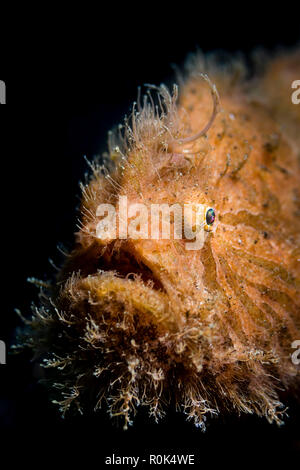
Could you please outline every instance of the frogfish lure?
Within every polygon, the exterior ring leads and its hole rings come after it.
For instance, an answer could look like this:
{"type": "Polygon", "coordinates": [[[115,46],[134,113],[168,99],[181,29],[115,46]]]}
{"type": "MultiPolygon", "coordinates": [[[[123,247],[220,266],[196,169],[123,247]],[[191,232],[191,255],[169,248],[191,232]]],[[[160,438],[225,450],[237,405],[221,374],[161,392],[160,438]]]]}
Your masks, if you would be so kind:
{"type": "MultiPolygon", "coordinates": [[[[204,430],[207,417],[229,412],[257,414],[281,425],[285,415],[285,405],[281,402],[283,391],[295,396],[299,387],[300,367],[292,358],[293,346],[300,338],[300,109],[291,98],[294,80],[300,80],[300,50],[294,50],[258,60],[255,74],[249,74],[242,58],[220,61],[217,54],[190,56],[177,85],[171,91],[164,85],[150,87],[143,99],[140,94],[129,118],[115,131],[109,133],[107,154],[90,163],[90,175],[81,188],[80,226],[73,251],[68,254],[55,280],[43,286],[39,302],[19,339],[20,348],[29,347],[42,365],[61,412],[95,410],[105,406],[111,417],[121,418],[124,428],[131,424],[140,407],[144,407],[157,422],[172,406],[204,430]],[[134,237],[117,230],[106,227],[107,237],[98,237],[97,229],[104,227],[107,214],[98,207],[113,208],[111,224],[121,210],[120,200],[126,197],[128,213],[130,204],[138,208],[200,206],[204,208],[200,217],[192,210],[187,225],[200,231],[204,238],[197,249],[187,249],[187,236],[175,236],[175,214],[171,211],[171,237],[134,237]]],[[[161,218],[157,230],[161,234],[163,223],[161,218]]]]}

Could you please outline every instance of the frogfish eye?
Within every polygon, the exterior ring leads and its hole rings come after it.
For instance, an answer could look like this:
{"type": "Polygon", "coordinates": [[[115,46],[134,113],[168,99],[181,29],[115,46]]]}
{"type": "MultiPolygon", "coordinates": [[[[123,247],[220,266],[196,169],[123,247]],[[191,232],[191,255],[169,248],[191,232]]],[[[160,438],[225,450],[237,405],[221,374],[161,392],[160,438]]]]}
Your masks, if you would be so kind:
{"type": "Polygon", "coordinates": [[[213,208],[209,208],[206,210],[205,217],[205,229],[206,231],[210,231],[212,230],[212,226],[214,223],[216,218],[216,214],[214,209],[213,208]]]}

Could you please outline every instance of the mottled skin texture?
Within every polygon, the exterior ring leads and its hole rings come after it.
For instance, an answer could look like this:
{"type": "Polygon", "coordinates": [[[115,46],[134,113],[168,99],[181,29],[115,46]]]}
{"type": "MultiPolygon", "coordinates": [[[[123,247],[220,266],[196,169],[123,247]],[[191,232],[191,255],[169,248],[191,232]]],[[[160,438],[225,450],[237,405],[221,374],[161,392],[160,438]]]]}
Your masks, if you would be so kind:
{"type": "Polygon", "coordinates": [[[300,338],[300,182],[299,143],[300,107],[290,103],[292,81],[300,78],[300,58],[297,52],[271,61],[260,79],[249,83],[242,79],[236,81],[236,71],[243,70],[238,62],[229,71],[213,65],[213,60],[196,59],[191,71],[208,71],[211,80],[216,84],[221,100],[221,109],[206,135],[191,143],[179,144],[178,139],[197,133],[208,121],[212,111],[212,101],[208,85],[196,75],[189,75],[180,89],[179,104],[163,89],[159,89],[165,104],[165,113],[159,118],[148,101],[125,130],[126,136],[111,144],[109,158],[116,163],[108,176],[101,166],[94,164],[90,182],[84,187],[81,214],[81,229],[78,233],[76,245],[62,269],[57,284],[50,293],[53,305],[46,304],[32,320],[26,341],[46,363],[56,382],[62,383],[59,401],[63,412],[73,404],[80,408],[98,407],[105,401],[112,415],[124,417],[126,427],[140,404],[148,407],[150,415],[158,420],[169,403],[173,403],[198,425],[204,428],[206,416],[227,410],[258,414],[280,423],[283,409],[280,399],[280,388],[295,393],[299,383],[299,368],[291,362],[291,343],[300,338]],[[129,202],[181,204],[195,202],[215,208],[217,216],[213,231],[206,234],[204,246],[199,251],[186,251],[185,240],[98,240],[95,235],[97,206],[103,202],[116,203],[118,195],[126,195],[129,202]]]}

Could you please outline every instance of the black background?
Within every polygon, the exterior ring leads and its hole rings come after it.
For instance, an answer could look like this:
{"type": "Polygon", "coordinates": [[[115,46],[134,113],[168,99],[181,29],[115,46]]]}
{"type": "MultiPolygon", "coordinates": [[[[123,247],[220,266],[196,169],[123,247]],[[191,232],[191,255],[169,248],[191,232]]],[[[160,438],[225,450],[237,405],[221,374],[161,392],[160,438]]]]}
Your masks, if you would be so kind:
{"type": "MultiPolygon", "coordinates": [[[[218,5],[169,5],[167,13],[162,14],[161,5],[141,4],[132,12],[126,4],[122,10],[114,4],[111,12],[91,10],[84,14],[79,7],[66,10],[43,7],[21,10],[19,6],[1,31],[0,79],[5,80],[7,87],[7,105],[0,108],[1,128],[0,152],[1,156],[1,262],[1,310],[0,339],[11,345],[16,326],[21,325],[13,309],[18,308],[27,316],[31,302],[37,299],[37,289],[25,281],[29,276],[45,279],[53,271],[48,258],[58,265],[62,260],[56,246],[61,242],[67,249],[71,247],[76,226],[76,207],[79,195],[78,183],[87,169],[82,155],[89,157],[105,151],[107,131],[121,120],[135,99],[138,86],[147,83],[159,84],[173,77],[171,63],[182,64],[187,54],[199,47],[206,51],[222,49],[232,52],[239,50],[248,55],[253,48],[260,46],[270,49],[280,46],[291,46],[300,41],[299,12],[292,6],[284,11],[273,6],[262,15],[261,7],[245,4],[230,9],[224,4],[222,11],[218,5]]],[[[13,465],[25,463],[35,467],[50,463],[57,466],[82,464],[96,469],[104,467],[104,456],[113,454],[146,456],[148,451],[155,453],[196,453],[199,466],[219,464],[243,467],[250,462],[258,468],[281,461],[296,467],[299,462],[300,449],[299,406],[289,401],[290,417],[281,429],[253,416],[229,417],[212,420],[205,435],[196,429],[179,414],[171,413],[159,426],[149,422],[143,414],[139,415],[133,428],[125,432],[113,426],[105,414],[92,416],[61,419],[36,379],[37,372],[26,357],[18,358],[8,356],[7,365],[0,365],[0,459],[6,454],[13,465]]]]}

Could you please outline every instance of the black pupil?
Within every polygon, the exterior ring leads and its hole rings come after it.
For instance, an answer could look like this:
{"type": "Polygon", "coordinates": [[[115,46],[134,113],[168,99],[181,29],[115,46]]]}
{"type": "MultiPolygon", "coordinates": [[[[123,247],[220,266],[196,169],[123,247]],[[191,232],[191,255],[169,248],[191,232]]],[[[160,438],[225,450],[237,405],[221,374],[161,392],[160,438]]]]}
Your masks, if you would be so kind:
{"type": "Polygon", "coordinates": [[[214,223],[215,219],[215,211],[213,209],[209,209],[206,214],[206,221],[207,225],[212,225],[214,223]]]}

